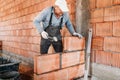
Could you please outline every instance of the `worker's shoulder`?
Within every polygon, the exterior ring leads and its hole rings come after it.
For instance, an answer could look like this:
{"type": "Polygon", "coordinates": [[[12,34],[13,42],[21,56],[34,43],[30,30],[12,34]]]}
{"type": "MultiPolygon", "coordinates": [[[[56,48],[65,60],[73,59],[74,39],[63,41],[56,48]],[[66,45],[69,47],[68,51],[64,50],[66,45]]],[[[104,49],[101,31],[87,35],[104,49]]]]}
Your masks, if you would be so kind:
{"type": "Polygon", "coordinates": [[[69,18],[69,13],[68,12],[64,12],[63,15],[64,18],[69,18]]]}

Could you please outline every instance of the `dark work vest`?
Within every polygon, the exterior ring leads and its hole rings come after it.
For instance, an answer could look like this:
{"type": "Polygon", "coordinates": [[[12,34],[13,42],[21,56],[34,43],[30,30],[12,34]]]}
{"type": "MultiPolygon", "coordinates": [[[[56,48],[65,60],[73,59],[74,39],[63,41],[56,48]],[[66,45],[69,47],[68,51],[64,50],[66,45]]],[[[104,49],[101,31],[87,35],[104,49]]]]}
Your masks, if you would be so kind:
{"type": "Polygon", "coordinates": [[[51,23],[52,25],[52,21],[53,11],[52,13],[53,8],[52,6],[51,13],[51,14],[48,27],[44,30],[47,32],[50,37],[57,37],[58,40],[62,40],[62,36],[61,35],[60,30],[62,27],[63,17],[63,15],[59,24],[59,26],[52,26],[51,23]]]}

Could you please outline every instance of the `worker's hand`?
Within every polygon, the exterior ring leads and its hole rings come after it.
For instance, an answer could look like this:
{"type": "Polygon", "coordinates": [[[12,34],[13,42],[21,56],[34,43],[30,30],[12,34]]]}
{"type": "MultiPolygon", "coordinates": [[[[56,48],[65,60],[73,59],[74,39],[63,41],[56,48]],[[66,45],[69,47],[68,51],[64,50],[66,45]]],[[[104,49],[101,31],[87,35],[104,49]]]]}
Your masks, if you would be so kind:
{"type": "Polygon", "coordinates": [[[77,37],[82,38],[84,37],[80,34],[75,32],[74,31],[73,36],[79,36],[77,37]]]}
{"type": "Polygon", "coordinates": [[[41,33],[41,35],[44,39],[48,39],[48,33],[44,31],[41,33]]]}

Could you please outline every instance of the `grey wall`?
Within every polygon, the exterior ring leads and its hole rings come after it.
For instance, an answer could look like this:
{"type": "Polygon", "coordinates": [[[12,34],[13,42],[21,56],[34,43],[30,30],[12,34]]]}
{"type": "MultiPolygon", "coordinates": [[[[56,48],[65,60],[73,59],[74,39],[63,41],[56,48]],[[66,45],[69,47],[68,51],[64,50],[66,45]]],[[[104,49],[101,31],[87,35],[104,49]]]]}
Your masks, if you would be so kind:
{"type": "Polygon", "coordinates": [[[89,20],[90,16],[89,9],[89,0],[76,0],[76,27],[77,25],[76,31],[80,33],[85,34],[86,37],[86,33],[88,29],[89,25],[89,20]]]}

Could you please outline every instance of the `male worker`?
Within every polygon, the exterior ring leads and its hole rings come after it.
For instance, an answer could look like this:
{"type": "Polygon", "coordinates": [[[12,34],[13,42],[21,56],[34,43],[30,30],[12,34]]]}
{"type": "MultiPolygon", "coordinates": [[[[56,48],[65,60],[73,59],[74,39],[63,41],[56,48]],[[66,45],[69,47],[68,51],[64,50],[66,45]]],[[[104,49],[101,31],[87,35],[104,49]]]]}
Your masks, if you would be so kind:
{"type": "Polygon", "coordinates": [[[40,49],[41,47],[40,52],[42,54],[47,54],[48,50],[50,45],[52,44],[54,49],[55,49],[55,52],[61,52],[63,51],[63,47],[62,42],[61,35],[60,31],[64,25],[66,25],[71,34],[75,36],[80,36],[78,37],[82,38],[82,34],[81,36],[80,34],[75,32],[69,17],[67,4],[65,0],[56,0],[55,5],[47,8],[40,12],[41,13],[37,15],[39,16],[36,16],[33,22],[34,22],[34,24],[41,35],[41,42],[40,49]],[[49,38],[51,38],[54,37],[58,39],[55,41],[54,41],[49,38]]]}

